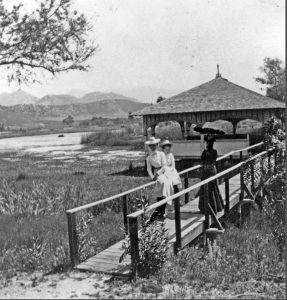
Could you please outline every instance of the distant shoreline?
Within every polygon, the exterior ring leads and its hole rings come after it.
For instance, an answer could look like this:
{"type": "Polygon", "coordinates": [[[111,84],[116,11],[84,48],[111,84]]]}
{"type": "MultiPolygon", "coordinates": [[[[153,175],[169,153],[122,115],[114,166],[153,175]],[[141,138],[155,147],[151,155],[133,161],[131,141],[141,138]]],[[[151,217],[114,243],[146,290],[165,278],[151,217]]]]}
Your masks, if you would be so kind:
{"type": "MultiPolygon", "coordinates": [[[[80,133],[82,132],[83,134],[90,130],[88,130],[88,128],[84,128],[77,130],[78,129],[66,130],[56,130],[58,129],[51,131],[40,131],[42,130],[37,131],[33,130],[29,131],[29,130],[22,134],[19,132],[12,133],[6,136],[0,134],[0,139],[14,138],[19,137],[43,135],[61,134],[76,133],[80,133]]],[[[91,132],[96,132],[102,130],[100,128],[96,130],[91,130],[91,132]]]]}

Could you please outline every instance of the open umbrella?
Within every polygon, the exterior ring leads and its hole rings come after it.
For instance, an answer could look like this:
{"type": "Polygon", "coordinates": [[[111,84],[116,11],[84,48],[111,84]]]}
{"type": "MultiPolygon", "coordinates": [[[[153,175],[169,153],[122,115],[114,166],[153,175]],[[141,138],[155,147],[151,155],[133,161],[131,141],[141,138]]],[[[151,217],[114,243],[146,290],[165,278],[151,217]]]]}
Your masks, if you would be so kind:
{"type": "Polygon", "coordinates": [[[225,132],[221,130],[212,128],[205,127],[205,128],[198,126],[196,126],[192,129],[195,131],[201,134],[208,134],[221,135],[225,134],[225,132]]]}

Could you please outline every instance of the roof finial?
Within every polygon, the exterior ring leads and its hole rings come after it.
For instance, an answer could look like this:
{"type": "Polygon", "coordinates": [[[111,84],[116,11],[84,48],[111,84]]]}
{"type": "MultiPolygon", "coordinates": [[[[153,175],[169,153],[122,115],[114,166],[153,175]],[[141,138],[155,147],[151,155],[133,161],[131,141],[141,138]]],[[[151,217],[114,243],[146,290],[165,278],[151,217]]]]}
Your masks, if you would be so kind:
{"type": "Polygon", "coordinates": [[[217,71],[216,78],[221,78],[221,74],[219,72],[219,64],[217,64],[217,71]]]}

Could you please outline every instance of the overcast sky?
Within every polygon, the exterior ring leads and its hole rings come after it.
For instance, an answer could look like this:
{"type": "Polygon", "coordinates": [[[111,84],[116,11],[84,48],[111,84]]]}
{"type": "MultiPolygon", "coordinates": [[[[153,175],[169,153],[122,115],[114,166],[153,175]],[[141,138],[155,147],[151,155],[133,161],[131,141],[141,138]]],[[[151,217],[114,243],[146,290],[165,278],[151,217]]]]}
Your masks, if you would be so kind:
{"type": "MultiPolygon", "coordinates": [[[[87,73],[73,72],[60,75],[52,81],[49,76],[43,79],[43,85],[20,86],[26,91],[38,96],[46,94],[64,93],[72,89],[82,89],[88,91],[97,91],[116,88],[127,89],[140,86],[151,86],[184,91],[214,78],[216,73],[216,64],[220,64],[220,71],[223,77],[237,84],[259,91],[259,86],[254,81],[254,77],[259,74],[258,68],[266,56],[285,58],[285,0],[74,0],[74,6],[80,11],[86,14],[94,26],[92,37],[99,45],[100,49],[90,61],[93,69],[87,73]]],[[[9,86],[4,77],[5,73],[0,71],[0,92],[10,92],[16,89],[17,85],[9,86]]],[[[22,0],[27,9],[31,8],[32,0],[22,0]]]]}

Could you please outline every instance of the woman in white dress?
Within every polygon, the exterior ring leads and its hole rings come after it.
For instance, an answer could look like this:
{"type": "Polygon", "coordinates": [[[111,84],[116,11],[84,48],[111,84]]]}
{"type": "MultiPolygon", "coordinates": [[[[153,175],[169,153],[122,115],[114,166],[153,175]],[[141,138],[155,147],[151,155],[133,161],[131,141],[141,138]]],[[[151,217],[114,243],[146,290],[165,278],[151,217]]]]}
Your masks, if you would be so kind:
{"type": "MultiPolygon", "coordinates": [[[[147,144],[150,152],[146,160],[148,173],[152,180],[156,181],[155,189],[153,190],[158,202],[169,196],[173,194],[173,187],[171,178],[168,171],[167,166],[166,158],[163,152],[158,151],[157,149],[160,139],[156,139],[155,137],[151,137],[147,142],[146,140],[146,146],[147,144]]],[[[166,205],[162,205],[155,210],[150,219],[150,223],[156,219],[161,219],[164,217],[166,205]]]]}
{"type": "MultiPolygon", "coordinates": [[[[167,165],[166,168],[166,175],[171,179],[173,187],[174,193],[177,193],[182,187],[182,183],[179,175],[175,167],[175,161],[174,156],[171,152],[172,144],[167,138],[166,140],[162,142],[161,147],[165,156],[167,165]]],[[[171,201],[167,204],[172,205],[171,201]]]]}

